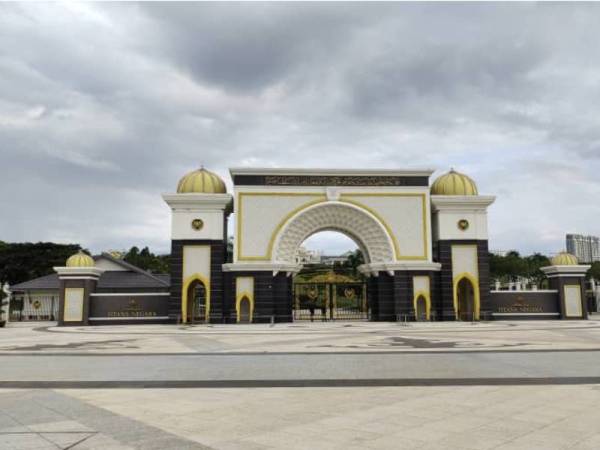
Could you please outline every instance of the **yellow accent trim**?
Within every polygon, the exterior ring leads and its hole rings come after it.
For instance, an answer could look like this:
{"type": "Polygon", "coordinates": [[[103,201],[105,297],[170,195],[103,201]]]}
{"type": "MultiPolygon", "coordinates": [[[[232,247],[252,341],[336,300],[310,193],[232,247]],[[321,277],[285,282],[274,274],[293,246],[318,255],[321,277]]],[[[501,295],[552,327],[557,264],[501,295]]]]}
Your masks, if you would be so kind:
{"type": "Polygon", "coordinates": [[[421,290],[414,293],[413,305],[415,314],[415,318],[419,319],[418,318],[417,313],[417,303],[420,297],[422,297],[425,299],[426,307],[426,320],[429,321],[430,319],[431,303],[430,296],[429,292],[423,291],[421,290]]]}
{"type": "MultiPolygon", "coordinates": [[[[272,257],[272,252],[275,241],[280,231],[291,218],[302,210],[319,203],[327,202],[327,197],[322,193],[314,193],[308,192],[304,193],[292,192],[238,192],[236,202],[236,226],[237,230],[236,241],[236,253],[238,261],[270,261],[272,257]],[[271,235],[267,249],[267,254],[262,256],[245,256],[241,255],[242,249],[243,209],[243,196],[311,196],[320,197],[319,199],[307,202],[289,212],[277,225],[271,235]]],[[[367,211],[377,218],[382,224],[386,230],[392,241],[395,256],[397,260],[427,260],[429,252],[427,209],[427,194],[417,193],[345,193],[340,194],[339,201],[355,205],[367,211]],[[378,197],[376,196],[393,197],[401,196],[412,197],[421,197],[422,201],[422,223],[423,245],[423,256],[401,255],[399,245],[395,235],[390,226],[381,216],[372,209],[360,202],[346,198],[349,197],[378,197]]]]}
{"type": "Polygon", "coordinates": [[[426,194],[420,193],[349,193],[345,192],[340,195],[340,201],[350,203],[364,209],[372,214],[381,222],[392,239],[396,258],[398,260],[427,260],[429,251],[428,233],[427,210],[426,194]],[[347,199],[347,197],[421,197],[422,203],[422,224],[423,246],[423,256],[408,255],[404,256],[400,253],[400,248],[395,235],[387,222],[376,212],[371,208],[360,202],[353,200],[347,199]]]}
{"type": "Polygon", "coordinates": [[[253,323],[254,303],[254,277],[236,277],[236,308],[237,322],[240,323],[241,310],[240,312],[241,300],[245,297],[249,299],[250,305],[250,314],[249,321],[253,323]],[[251,280],[252,288],[252,292],[245,291],[237,292],[238,281],[242,279],[247,279],[251,280]]]}
{"type": "Polygon", "coordinates": [[[453,279],[453,302],[455,315],[455,319],[459,321],[458,312],[458,285],[462,279],[467,279],[472,285],[474,297],[473,301],[474,303],[473,307],[474,309],[474,319],[479,321],[480,317],[480,299],[479,282],[477,278],[471,274],[466,272],[462,272],[453,279]]]}
{"type": "Polygon", "coordinates": [[[563,287],[563,305],[565,313],[565,318],[581,318],[585,316],[584,309],[584,301],[585,297],[582,293],[582,286],[579,284],[564,284],[563,287]],[[567,288],[573,288],[577,289],[578,293],[579,307],[579,315],[568,315],[566,308],[567,288]]]}
{"type": "Polygon", "coordinates": [[[457,290],[458,284],[462,278],[467,278],[472,283],[474,292],[474,311],[476,320],[479,320],[480,314],[480,300],[479,277],[479,263],[478,246],[475,244],[455,244],[451,246],[451,252],[452,270],[454,270],[456,266],[455,261],[455,254],[454,249],[460,247],[473,248],[475,251],[475,270],[478,271],[474,274],[463,272],[456,275],[453,274],[453,302],[456,320],[458,320],[458,307],[457,290]]]}
{"type": "Polygon", "coordinates": [[[206,296],[206,301],[205,322],[209,323],[210,315],[210,279],[203,275],[197,272],[183,279],[186,267],[185,262],[185,253],[186,248],[194,248],[199,247],[204,248],[208,248],[209,256],[208,267],[210,268],[211,260],[210,262],[211,254],[211,246],[207,245],[184,245],[182,249],[182,282],[181,301],[182,323],[187,323],[187,308],[188,292],[190,284],[194,281],[197,280],[204,284],[206,296]]]}
{"type": "Polygon", "coordinates": [[[316,204],[326,202],[328,198],[322,193],[299,193],[287,192],[283,193],[279,192],[241,192],[237,194],[236,207],[237,212],[236,217],[237,237],[236,235],[237,246],[236,253],[238,261],[267,261],[271,260],[274,242],[280,230],[290,218],[302,210],[316,204]],[[319,199],[307,202],[296,208],[286,215],[278,224],[272,233],[267,249],[267,254],[263,256],[241,256],[242,240],[242,213],[243,209],[242,202],[244,196],[296,196],[319,197],[319,199]]]}
{"type": "Polygon", "coordinates": [[[84,307],[85,293],[85,288],[65,288],[64,291],[63,319],[64,322],[83,322],[84,307]],[[68,308],[68,297],[67,293],[71,291],[81,291],[81,314],[79,319],[66,319],[65,314],[68,308]]]}
{"type": "Polygon", "coordinates": [[[182,286],[182,323],[187,323],[187,309],[188,291],[191,284],[195,281],[199,281],[204,284],[206,296],[205,322],[209,323],[210,313],[210,282],[207,278],[202,275],[198,273],[194,273],[185,279],[182,286]]]}

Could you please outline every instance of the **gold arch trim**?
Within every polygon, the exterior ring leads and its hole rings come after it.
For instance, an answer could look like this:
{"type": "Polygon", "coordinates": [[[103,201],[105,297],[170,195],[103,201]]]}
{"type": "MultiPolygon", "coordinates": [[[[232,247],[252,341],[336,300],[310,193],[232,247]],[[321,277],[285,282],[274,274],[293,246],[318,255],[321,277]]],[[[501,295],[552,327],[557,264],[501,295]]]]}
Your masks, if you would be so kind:
{"type": "MultiPolygon", "coordinates": [[[[236,255],[238,261],[268,261],[272,260],[272,254],[275,241],[280,231],[293,216],[305,209],[316,204],[328,202],[327,196],[321,193],[275,192],[241,192],[237,194],[236,205],[236,241],[236,255]],[[243,200],[244,196],[298,196],[317,197],[317,199],[309,201],[295,208],[283,217],[272,232],[267,249],[267,254],[262,256],[245,256],[241,255],[242,244],[243,200]]],[[[428,246],[429,248],[426,193],[353,193],[349,192],[340,194],[339,202],[352,204],[370,213],[381,223],[392,240],[394,255],[397,260],[428,260],[428,246]],[[379,197],[377,196],[392,197],[421,197],[423,249],[423,255],[402,255],[395,235],[390,225],[376,212],[371,208],[358,201],[347,198],[350,197],[379,197]]]]}
{"type": "Polygon", "coordinates": [[[470,273],[464,272],[455,276],[453,280],[453,303],[455,315],[455,319],[459,321],[458,312],[458,286],[460,282],[464,279],[468,280],[471,284],[473,289],[473,300],[474,316],[475,320],[479,320],[480,316],[480,298],[479,281],[477,277],[470,273]]]}
{"type": "Polygon", "coordinates": [[[340,201],[353,204],[367,211],[377,218],[381,222],[392,239],[396,259],[401,260],[427,260],[428,250],[429,245],[428,240],[427,204],[426,199],[426,194],[420,193],[357,193],[345,192],[340,195],[340,201]],[[421,197],[422,221],[423,255],[402,255],[400,249],[397,239],[390,225],[376,212],[365,204],[355,200],[348,199],[347,197],[421,197]]]}
{"type": "Polygon", "coordinates": [[[415,292],[413,302],[414,311],[415,315],[415,318],[418,318],[417,313],[418,312],[417,305],[417,301],[418,303],[420,297],[423,297],[425,301],[426,307],[426,320],[429,321],[430,319],[431,308],[431,304],[430,293],[422,290],[415,292]]]}
{"type": "Polygon", "coordinates": [[[241,317],[241,300],[245,297],[249,300],[250,306],[250,315],[249,319],[251,323],[253,321],[254,307],[254,286],[255,284],[254,277],[237,277],[235,289],[236,289],[236,305],[235,303],[237,320],[239,324],[241,317]],[[244,290],[238,293],[237,290],[238,282],[241,280],[249,280],[252,287],[252,292],[247,291],[249,290],[244,290]]]}
{"type": "Polygon", "coordinates": [[[253,322],[254,304],[254,300],[253,295],[246,291],[243,291],[238,294],[236,298],[236,307],[237,323],[239,323],[241,319],[241,303],[244,298],[248,300],[250,306],[249,311],[249,322],[251,323],[253,322]]]}
{"type": "Polygon", "coordinates": [[[237,241],[237,260],[242,261],[267,261],[271,260],[274,242],[278,234],[281,229],[289,219],[302,210],[319,203],[323,203],[327,201],[326,195],[319,193],[307,193],[257,192],[243,192],[238,194],[236,203],[237,209],[236,223],[237,233],[236,237],[237,241]],[[290,196],[318,197],[317,199],[309,201],[295,208],[285,216],[278,224],[272,233],[269,242],[266,255],[262,256],[241,256],[242,239],[243,196],[277,196],[281,197],[290,196]]]}
{"type": "Polygon", "coordinates": [[[181,305],[182,315],[182,323],[187,323],[187,315],[188,293],[189,288],[191,284],[195,281],[199,281],[204,284],[206,299],[205,322],[209,323],[210,313],[210,281],[206,277],[199,273],[194,273],[185,279],[182,286],[182,296],[181,294],[182,301],[181,305]]]}

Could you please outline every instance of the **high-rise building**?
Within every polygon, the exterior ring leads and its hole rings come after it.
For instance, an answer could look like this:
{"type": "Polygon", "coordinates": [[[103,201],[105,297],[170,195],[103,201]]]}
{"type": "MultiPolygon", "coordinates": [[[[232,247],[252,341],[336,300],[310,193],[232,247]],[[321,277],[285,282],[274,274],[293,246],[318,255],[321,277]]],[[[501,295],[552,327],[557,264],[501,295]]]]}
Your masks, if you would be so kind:
{"type": "Polygon", "coordinates": [[[576,234],[566,234],[566,248],[568,252],[576,256],[580,263],[591,263],[596,261],[600,261],[600,238],[596,236],[588,236],[576,234]]]}

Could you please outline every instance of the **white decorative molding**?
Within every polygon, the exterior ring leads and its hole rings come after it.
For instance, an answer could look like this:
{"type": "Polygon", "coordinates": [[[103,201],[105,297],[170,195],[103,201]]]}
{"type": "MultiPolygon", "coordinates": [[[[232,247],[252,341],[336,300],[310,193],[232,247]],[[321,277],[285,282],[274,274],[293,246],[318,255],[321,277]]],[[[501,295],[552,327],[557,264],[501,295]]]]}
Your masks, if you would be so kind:
{"type": "Polygon", "coordinates": [[[204,194],[198,193],[170,194],[166,193],[162,195],[163,200],[170,206],[172,210],[178,210],[182,209],[189,210],[213,210],[217,209],[222,210],[229,210],[232,208],[233,196],[229,194],[204,194]]]}
{"type": "Polygon", "coordinates": [[[105,270],[101,268],[93,267],[53,267],[54,270],[58,275],[60,279],[83,279],[87,278],[98,279],[102,274],[105,270]]]}
{"type": "Polygon", "coordinates": [[[341,193],[341,189],[334,187],[327,187],[326,190],[327,199],[330,201],[338,201],[341,193]]]}
{"type": "Polygon", "coordinates": [[[455,196],[435,195],[431,195],[432,210],[433,212],[442,211],[485,211],[487,207],[494,203],[496,196],[455,196]]]}
{"type": "Polygon", "coordinates": [[[255,262],[250,262],[246,263],[229,263],[221,265],[224,272],[237,272],[260,271],[271,271],[275,275],[280,272],[284,272],[289,275],[297,273],[302,269],[302,265],[297,264],[273,263],[267,262],[263,263],[255,262]]]}
{"type": "Polygon", "coordinates": [[[546,274],[548,278],[561,277],[583,277],[591,267],[590,265],[554,265],[540,268],[540,270],[546,274]]]}
{"type": "Polygon", "coordinates": [[[394,272],[403,271],[441,271],[441,263],[419,262],[394,262],[392,263],[376,263],[364,264],[358,267],[358,270],[365,275],[376,275],[380,272],[386,272],[392,276],[394,272]]]}
{"type": "Polygon", "coordinates": [[[296,251],[305,240],[316,232],[329,230],[338,231],[353,239],[363,252],[366,261],[382,263],[395,261],[392,241],[384,227],[375,217],[365,210],[350,204],[338,202],[329,202],[324,204],[318,204],[304,209],[290,219],[280,232],[275,242],[273,254],[274,262],[292,264],[295,260],[296,251]]]}

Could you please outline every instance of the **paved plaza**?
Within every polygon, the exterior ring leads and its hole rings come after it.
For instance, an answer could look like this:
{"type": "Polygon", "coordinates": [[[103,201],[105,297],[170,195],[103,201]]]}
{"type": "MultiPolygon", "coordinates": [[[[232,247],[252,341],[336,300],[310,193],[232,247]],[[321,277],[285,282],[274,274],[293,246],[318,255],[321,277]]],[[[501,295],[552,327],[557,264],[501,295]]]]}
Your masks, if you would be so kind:
{"type": "Polygon", "coordinates": [[[400,324],[386,323],[303,323],[274,325],[206,326],[129,326],[56,328],[53,323],[14,323],[0,331],[0,449],[441,449],[600,449],[600,322],[594,317],[588,321],[400,324]]]}

